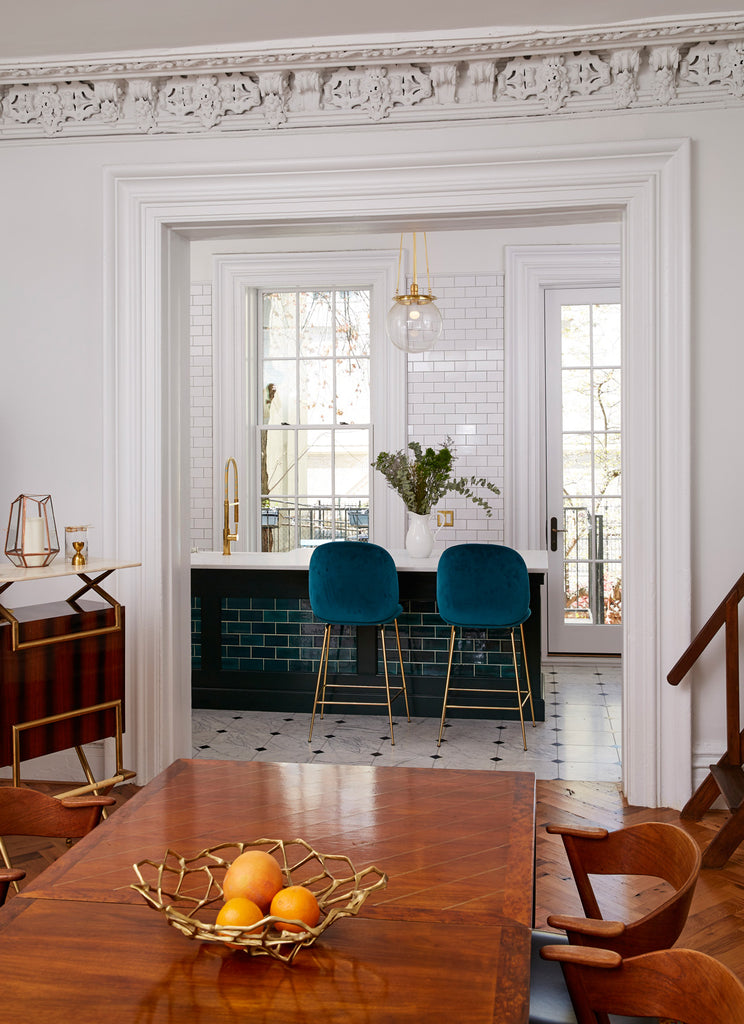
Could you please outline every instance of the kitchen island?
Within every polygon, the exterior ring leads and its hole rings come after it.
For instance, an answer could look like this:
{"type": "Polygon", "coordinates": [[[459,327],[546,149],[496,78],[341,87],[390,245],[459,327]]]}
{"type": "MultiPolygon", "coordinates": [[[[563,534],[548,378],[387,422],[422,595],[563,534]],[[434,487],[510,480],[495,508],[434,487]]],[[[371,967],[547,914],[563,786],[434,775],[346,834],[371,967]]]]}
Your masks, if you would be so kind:
{"type": "MultiPolygon", "coordinates": [[[[191,559],[192,637],[192,705],[197,708],[218,708],[242,710],[279,710],[311,712],[323,627],[312,615],[308,598],[308,567],[313,548],[303,548],[288,552],[193,553],[191,559]]],[[[424,559],[411,557],[404,551],[391,551],[398,571],[401,604],[405,610],[399,621],[412,716],[437,717],[441,714],[449,628],[436,613],[436,574],[439,552],[424,559]]],[[[354,628],[335,629],[329,669],[342,683],[345,676],[381,682],[383,669],[378,630],[373,627],[354,628]]],[[[479,678],[514,677],[508,632],[466,630],[457,651],[453,672],[479,678]]],[[[522,551],[530,577],[531,616],[525,624],[525,639],[537,719],[543,721],[545,715],[541,671],[541,591],[547,570],[547,551],[522,551]]],[[[388,636],[391,672],[398,672],[398,661],[393,642],[388,636]]],[[[509,718],[512,712],[495,712],[494,717],[509,718]]]]}

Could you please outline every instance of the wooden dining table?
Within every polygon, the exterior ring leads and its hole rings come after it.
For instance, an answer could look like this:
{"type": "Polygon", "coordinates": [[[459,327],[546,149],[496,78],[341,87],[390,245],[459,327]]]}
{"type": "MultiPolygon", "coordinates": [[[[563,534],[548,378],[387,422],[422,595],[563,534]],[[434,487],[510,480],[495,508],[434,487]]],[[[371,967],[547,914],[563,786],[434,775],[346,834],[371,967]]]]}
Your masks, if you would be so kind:
{"type": "Polygon", "coordinates": [[[183,1022],[292,1024],[307,1021],[392,1023],[439,1019],[466,1024],[521,1024],[528,1020],[530,935],[533,914],[535,781],[532,773],[311,764],[177,760],[0,909],[0,956],[4,1024],[28,1023],[117,1024],[183,1022]],[[147,859],[162,861],[168,849],[188,858],[222,843],[249,842],[261,838],[303,839],[320,852],[346,855],[358,870],[373,865],[388,876],[388,886],[372,891],[356,916],[337,920],[289,964],[189,938],[173,928],[130,886],[137,881],[132,865],[147,859]]]}

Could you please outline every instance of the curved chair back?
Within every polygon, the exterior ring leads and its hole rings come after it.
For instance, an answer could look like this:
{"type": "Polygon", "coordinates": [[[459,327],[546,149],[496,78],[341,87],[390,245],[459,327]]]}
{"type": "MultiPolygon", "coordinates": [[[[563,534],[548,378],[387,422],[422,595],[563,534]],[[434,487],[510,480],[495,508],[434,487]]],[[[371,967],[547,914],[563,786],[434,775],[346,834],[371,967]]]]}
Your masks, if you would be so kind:
{"type": "Polygon", "coordinates": [[[322,621],[339,625],[377,625],[393,621],[402,611],[399,601],[398,577],[394,560],[387,550],[370,542],[352,541],[336,541],[320,545],[313,551],[309,566],[309,597],[313,614],[322,621]]]}
{"type": "Polygon", "coordinates": [[[744,987],[735,975],[717,960],[698,951],[680,948],[653,952],[624,960],[615,952],[576,946],[547,946],[542,951],[543,958],[561,963],[579,1024],[594,1024],[606,1014],[684,1022],[684,1024],[738,1024],[744,1020],[744,987]]]}
{"type": "Polygon", "coordinates": [[[530,598],[529,575],[525,562],[520,553],[506,545],[467,543],[446,548],[440,556],[437,571],[437,602],[439,615],[446,623],[467,628],[507,628],[522,624],[530,616],[530,598]]]}
{"type": "Polygon", "coordinates": [[[646,822],[609,832],[603,829],[585,830],[548,826],[548,833],[561,834],[585,914],[589,919],[602,920],[602,913],[589,875],[625,875],[658,877],[669,883],[673,891],[654,908],[639,918],[625,923],[621,934],[614,937],[603,934],[594,938],[582,929],[581,935],[570,926],[571,919],[553,915],[548,919],[551,926],[565,928],[570,941],[615,950],[624,958],[671,947],[678,938],[686,922],[701,866],[701,853],[695,841],[679,827],[670,823],[646,822]]]}
{"type": "MultiPolygon", "coordinates": [[[[37,836],[70,839],[83,837],[99,823],[103,809],[116,804],[115,798],[104,796],[86,796],[59,798],[30,789],[6,786],[0,788],[0,836],[37,836]]],[[[0,870],[0,905],[4,904],[10,884],[16,883],[26,876],[22,869],[4,868],[0,870]]],[[[3,856],[7,856],[3,845],[3,856]]]]}
{"type": "Polygon", "coordinates": [[[88,796],[57,798],[35,790],[8,786],[0,788],[0,836],[38,836],[62,838],[81,838],[94,828],[99,822],[103,808],[113,806],[116,802],[114,798],[103,796],[88,796]]]}

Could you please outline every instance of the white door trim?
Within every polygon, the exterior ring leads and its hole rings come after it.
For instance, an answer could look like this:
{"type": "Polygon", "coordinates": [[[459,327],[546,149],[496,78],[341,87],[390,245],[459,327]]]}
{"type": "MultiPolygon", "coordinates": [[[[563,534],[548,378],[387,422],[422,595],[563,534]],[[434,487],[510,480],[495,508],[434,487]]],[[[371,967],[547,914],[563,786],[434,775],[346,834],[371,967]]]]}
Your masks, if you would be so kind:
{"type": "Polygon", "coordinates": [[[107,551],[143,559],[126,586],[129,643],[127,757],[144,783],[177,757],[190,754],[189,584],[187,528],[188,472],[184,472],[187,276],[179,232],[195,225],[290,225],[304,222],[310,209],[316,223],[415,217],[424,224],[503,212],[618,212],[623,218],[624,306],[636,343],[626,370],[642,411],[628,438],[633,452],[647,446],[626,480],[632,515],[641,522],[629,534],[626,587],[632,597],[626,704],[625,792],[633,804],[681,806],[690,791],[690,707],[683,694],[664,687],[664,674],[690,639],[689,345],[689,144],[688,140],[647,141],[506,151],[293,160],[200,167],[189,165],[106,170],[107,229],[101,246],[104,265],[113,267],[106,277],[106,449],[111,456],[104,466],[104,528],[107,551]]]}

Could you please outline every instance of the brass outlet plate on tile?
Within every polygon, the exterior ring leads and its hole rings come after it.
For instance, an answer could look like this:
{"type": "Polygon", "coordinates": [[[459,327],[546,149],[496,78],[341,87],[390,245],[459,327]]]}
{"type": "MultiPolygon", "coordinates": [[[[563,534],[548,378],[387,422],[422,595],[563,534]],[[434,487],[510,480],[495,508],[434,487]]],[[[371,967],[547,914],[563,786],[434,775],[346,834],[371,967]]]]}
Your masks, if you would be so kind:
{"type": "Polygon", "coordinates": [[[450,527],[454,526],[454,513],[451,509],[446,511],[441,511],[437,512],[437,527],[450,527]]]}

